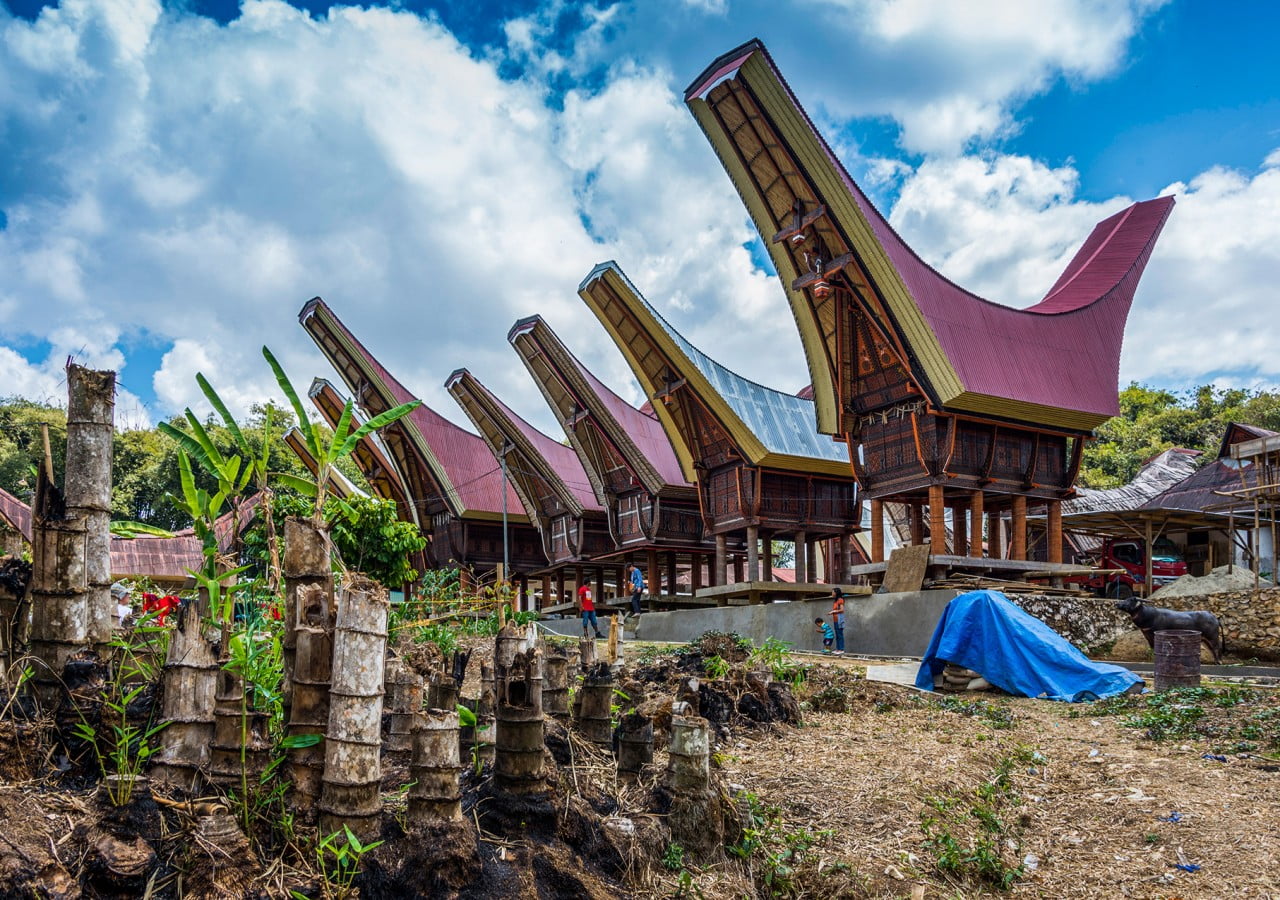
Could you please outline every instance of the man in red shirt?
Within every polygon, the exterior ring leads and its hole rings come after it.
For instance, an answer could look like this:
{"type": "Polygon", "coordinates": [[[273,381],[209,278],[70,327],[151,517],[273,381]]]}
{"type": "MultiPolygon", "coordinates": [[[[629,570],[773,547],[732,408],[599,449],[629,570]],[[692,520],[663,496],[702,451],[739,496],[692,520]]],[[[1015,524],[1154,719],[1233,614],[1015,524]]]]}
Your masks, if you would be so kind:
{"type": "Polygon", "coordinates": [[[588,623],[594,630],[595,637],[601,638],[605,636],[600,632],[590,584],[585,582],[579,587],[577,592],[579,608],[582,620],[584,638],[588,636],[588,623]]]}

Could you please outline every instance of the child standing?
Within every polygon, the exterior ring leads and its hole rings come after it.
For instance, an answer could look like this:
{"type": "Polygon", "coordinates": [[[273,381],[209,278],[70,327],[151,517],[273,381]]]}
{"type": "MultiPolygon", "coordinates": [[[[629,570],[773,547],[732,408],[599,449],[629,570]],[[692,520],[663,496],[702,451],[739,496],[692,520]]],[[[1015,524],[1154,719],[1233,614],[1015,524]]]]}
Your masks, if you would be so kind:
{"type": "Polygon", "coordinates": [[[831,616],[835,639],[835,655],[843,655],[845,651],[844,633],[845,619],[845,599],[841,587],[833,588],[831,616]]]}
{"type": "Polygon", "coordinates": [[[831,648],[835,636],[831,625],[820,618],[815,618],[816,630],[822,634],[823,654],[831,654],[831,648]]]}

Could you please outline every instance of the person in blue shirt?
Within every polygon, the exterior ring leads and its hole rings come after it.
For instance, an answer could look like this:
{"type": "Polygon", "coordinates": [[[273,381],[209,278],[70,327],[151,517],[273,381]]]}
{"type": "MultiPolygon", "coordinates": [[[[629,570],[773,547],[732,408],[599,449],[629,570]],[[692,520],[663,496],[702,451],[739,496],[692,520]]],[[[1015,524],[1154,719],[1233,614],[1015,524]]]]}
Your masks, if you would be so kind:
{"type": "Polygon", "coordinates": [[[631,590],[631,606],[632,614],[637,616],[641,614],[641,599],[644,589],[644,579],[639,567],[632,563],[629,568],[629,578],[631,590]]]}
{"type": "Polygon", "coordinates": [[[830,623],[826,622],[821,618],[815,618],[816,630],[822,634],[823,654],[830,654],[832,645],[835,638],[835,634],[830,623]]]}

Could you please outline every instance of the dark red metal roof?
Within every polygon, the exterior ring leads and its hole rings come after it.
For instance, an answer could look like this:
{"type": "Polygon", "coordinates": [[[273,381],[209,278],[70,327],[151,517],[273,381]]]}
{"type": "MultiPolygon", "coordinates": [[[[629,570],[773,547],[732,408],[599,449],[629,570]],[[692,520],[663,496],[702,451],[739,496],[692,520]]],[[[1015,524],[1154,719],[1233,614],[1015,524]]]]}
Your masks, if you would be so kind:
{"type": "Polygon", "coordinates": [[[20,500],[4,490],[0,488],[0,516],[29,543],[31,542],[31,514],[29,505],[20,500]]]}
{"type": "Polygon", "coordinates": [[[525,326],[537,322],[547,334],[534,333],[535,340],[554,340],[569,359],[618,425],[629,437],[666,483],[673,486],[688,487],[691,483],[685,479],[673,448],[650,403],[646,401],[643,407],[636,408],[614,392],[591,372],[563,343],[542,317],[534,316],[517,323],[512,330],[512,335],[525,326]]]}
{"type": "MultiPolygon", "coordinates": [[[[495,421],[496,425],[504,431],[509,427],[517,430],[542,458],[563,483],[565,487],[585,510],[601,511],[603,508],[597,500],[585,470],[575,451],[570,447],[541,432],[513,411],[479,380],[465,369],[454,371],[447,383],[451,384],[465,376],[469,382],[469,389],[479,392],[504,416],[507,422],[495,421]]],[[[486,443],[490,460],[494,458],[486,443]]]]}
{"type": "Polygon", "coordinates": [[[1137,203],[1099,223],[1045,297],[1034,306],[1020,310],[990,302],[954,284],[921,259],[895,231],[850,176],[799,103],[761,42],[753,41],[718,58],[686,92],[686,99],[703,96],[720,81],[731,78],[753,54],[760,54],[825,151],[934,334],[967,392],[1104,416],[1117,415],[1119,362],[1125,322],[1141,275],[1175,200],[1170,196],[1137,203]]]}
{"type": "MultiPolygon", "coordinates": [[[[500,471],[483,439],[454,424],[424,404],[410,413],[409,418],[441,465],[465,509],[500,514],[502,509],[503,481],[500,471]]],[[[321,308],[385,389],[397,405],[416,399],[356,338],[322,299],[316,298],[303,308],[300,318],[305,319],[313,309],[321,308]]],[[[523,506],[513,489],[506,485],[509,510],[522,510],[523,506]]]]}

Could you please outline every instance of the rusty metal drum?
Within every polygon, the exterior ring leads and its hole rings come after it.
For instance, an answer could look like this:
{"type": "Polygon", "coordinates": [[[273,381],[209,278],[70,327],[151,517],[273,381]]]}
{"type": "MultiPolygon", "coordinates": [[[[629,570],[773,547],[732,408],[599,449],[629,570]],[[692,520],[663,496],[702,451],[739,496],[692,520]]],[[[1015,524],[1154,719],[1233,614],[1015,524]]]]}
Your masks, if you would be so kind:
{"type": "Polygon", "coordinates": [[[1200,682],[1200,655],[1201,633],[1194,630],[1161,630],[1154,634],[1154,669],[1155,691],[1161,691],[1173,688],[1198,686],[1200,682]]]}

